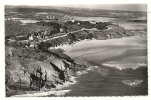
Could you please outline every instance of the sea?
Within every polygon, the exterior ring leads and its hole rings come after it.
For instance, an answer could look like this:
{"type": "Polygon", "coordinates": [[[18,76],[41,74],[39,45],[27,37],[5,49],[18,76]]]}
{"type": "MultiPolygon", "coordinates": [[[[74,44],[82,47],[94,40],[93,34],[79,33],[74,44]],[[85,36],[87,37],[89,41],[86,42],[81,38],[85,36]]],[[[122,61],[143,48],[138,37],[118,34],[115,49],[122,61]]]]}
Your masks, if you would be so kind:
{"type": "Polygon", "coordinates": [[[78,77],[77,76],[76,83],[64,89],[67,90],[71,90],[70,92],[65,94],[64,96],[102,96],[133,96],[144,95],[148,95],[148,80],[147,67],[140,67],[136,69],[130,69],[132,68],[122,70],[116,69],[118,68],[113,68],[105,66],[100,66],[91,70],[87,71],[87,73],[83,74],[78,77]],[[141,82],[139,84],[133,85],[125,84],[124,81],[125,81],[128,80],[132,82],[139,81],[141,82]]]}
{"type": "Polygon", "coordinates": [[[71,46],[72,45],[65,46],[61,48],[66,51],[65,53],[69,55],[73,59],[79,63],[81,62],[81,63],[92,66],[89,69],[83,72],[78,72],[81,74],[77,77],[76,78],[76,82],[68,87],[63,88],[62,90],[71,90],[63,96],[78,96],[82,97],[89,96],[141,96],[139,95],[144,96],[148,95],[148,71],[147,50],[147,36],[136,36],[134,37],[117,39],[105,40],[88,40],[77,43],[71,46]],[[85,63],[82,62],[84,61],[85,63]]]}

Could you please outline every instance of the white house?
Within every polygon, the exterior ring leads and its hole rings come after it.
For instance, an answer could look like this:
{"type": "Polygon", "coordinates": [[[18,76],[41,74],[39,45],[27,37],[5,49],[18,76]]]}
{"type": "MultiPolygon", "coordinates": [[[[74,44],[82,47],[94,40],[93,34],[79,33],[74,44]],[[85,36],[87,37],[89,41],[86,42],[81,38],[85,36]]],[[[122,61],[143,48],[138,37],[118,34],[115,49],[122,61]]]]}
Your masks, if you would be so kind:
{"type": "Polygon", "coordinates": [[[91,24],[96,24],[96,21],[90,21],[91,24]]]}
{"type": "Polygon", "coordinates": [[[33,40],[33,35],[30,35],[32,36],[28,36],[30,37],[27,39],[32,40],[33,40]]]}
{"type": "Polygon", "coordinates": [[[71,21],[74,22],[74,20],[71,21]]]}
{"type": "Polygon", "coordinates": [[[78,25],[82,24],[78,22],[77,25],[78,25]]]}

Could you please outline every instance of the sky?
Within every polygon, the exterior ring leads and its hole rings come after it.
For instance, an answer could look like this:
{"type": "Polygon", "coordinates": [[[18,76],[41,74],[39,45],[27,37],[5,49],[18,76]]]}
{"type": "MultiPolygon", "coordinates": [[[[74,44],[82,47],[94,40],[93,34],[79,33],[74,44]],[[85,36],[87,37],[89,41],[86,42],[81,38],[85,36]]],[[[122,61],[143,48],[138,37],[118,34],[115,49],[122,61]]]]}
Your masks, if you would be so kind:
{"type": "Polygon", "coordinates": [[[51,5],[53,6],[66,7],[81,8],[95,9],[99,9],[112,10],[119,10],[134,11],[147,11],[147,5],[145,4],[92,4],[94,5],[86,4],[75,4],[77,5],[70,4],[72,5],[69,4],[67,5],[51,5]]]}

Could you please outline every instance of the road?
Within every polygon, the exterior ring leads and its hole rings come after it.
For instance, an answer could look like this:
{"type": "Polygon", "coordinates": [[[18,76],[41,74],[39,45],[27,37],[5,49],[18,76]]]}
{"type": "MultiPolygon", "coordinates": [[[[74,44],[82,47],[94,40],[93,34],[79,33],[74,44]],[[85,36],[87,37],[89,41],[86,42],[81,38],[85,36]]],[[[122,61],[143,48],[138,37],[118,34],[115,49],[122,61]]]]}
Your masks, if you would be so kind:
{"type": "MultiPolygon", "coordinates": [[[[80,30],[69,32],[66,34],[59,36],[55,36],[55,37],[43,40],[43,42],[45,42],[49,40],[52,40],[57,38],[64,37],[71,33],[74,33],[82,31],[89,30],[90,31],[95,29],[80,29],[80,30]]],[[[99,31],[98,29],[97,31],[99,31]]]]}

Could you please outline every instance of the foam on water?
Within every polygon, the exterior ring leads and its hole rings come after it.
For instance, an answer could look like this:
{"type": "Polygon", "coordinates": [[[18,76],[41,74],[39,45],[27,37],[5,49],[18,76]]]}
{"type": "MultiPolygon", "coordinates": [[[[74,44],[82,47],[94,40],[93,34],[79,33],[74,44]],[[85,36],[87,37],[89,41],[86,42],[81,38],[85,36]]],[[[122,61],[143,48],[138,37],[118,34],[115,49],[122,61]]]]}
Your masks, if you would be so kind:
{"type": "Polygon", "coordinates": [[[140,67],[147,67],[147,64],[145,63],[130,63],[132,62],[126,63],[111,63],[115,61],[111,61],[109,62],[103,63],[102,65],[116,68],[120,70],[126,69],[129,68],[136,69],[140,67]]]}
{"type": "Polygon", "coordinates": [[[56,85],[55,91],[56,89],[59,90],[57,89],[62,89],[69,86],[70,85],[77,83],[76,82],[75,78],[77,78],[73,76],[68,79],[71,81],[68,81],[62,84],[63,85],[60,84],[56,85]]]}
{"type": "Polygon", "coordinates": [[[142,80],[122,80],[123,83],[129,86],[133,87],[138,85],[142,83],[144,81],[142,80]]]}
{"type": "Polygon", "coordinates": [[[45,96],[52,95],[61,96],[65,95],[65,94],[70,92],[72,90],[61,90],[57,91],[50,91],[44,92],[40,91],[42,92],[31,93],[19,95],[10,96],[13,97],[32,97],[45,96]]]}
{"type": "Polygon", "coordinates": [[[11,96],[14,97],[32,97],[45,96],[49,96],[53,95],[57,96],[61,96],[65,95],[65,94],[70,92],[72,90],[61,90],[66,87],[67,87],[72,84],[75,84],[76,82],[75,77],[70,77],[70,79],[69,80],[73,82],[66,81],[68,82],[66,82],[61,85],[60,84],[56,85],[56,88],[49,89],[45,88],[44,88],[40,91],[31,91],[33,92],[29,91],[26,91],[27,94],[17,95],[11,96]]]}
{"type": "MultiPolygon", "coordinates": [[[[70,80],[64,83],[62,84],[64,85],[59,85],[61,84],[56,85],[56,88],[54,89],[58,89],[56,90],[61,89],[62,89],[76,83],[76,78],[78,77],[72,76],[68,79],[70,80]]],[[[97,66],[91,66],[89,67],[85,70],[76,72],[76,76],[78,76],[88,73],[88,71],[92,70],[99,67],[97,66]]]]}
{"type": "Polygon", "coordinates": [[[76,74],[77,76],[88,73],[88,72],[84,70],[85,71],[78,71],[76,74]]]}
{"type": "Polygon", "coordinates": [[[86,69],[88,70],[92,70],[96,68],[98,68],[98,66],[91,66],[86,69]]]}
{"type": "Polygon", "coordinates": [[[98,68],[98,66],[91,66],[87,68],[87,69],[82,71],[78,71],[76,74],[77,76],[88,73],[88,71],[93,70],[96,68],[98,68]]]}

